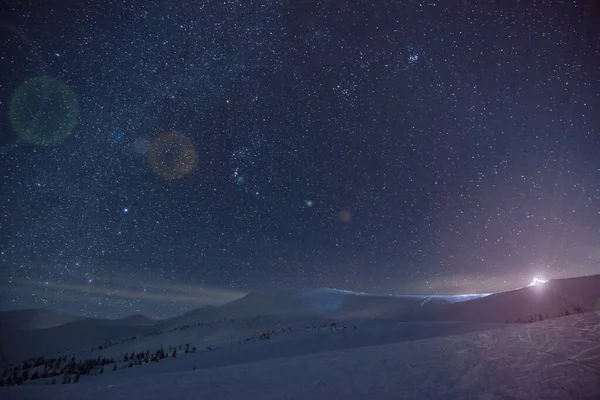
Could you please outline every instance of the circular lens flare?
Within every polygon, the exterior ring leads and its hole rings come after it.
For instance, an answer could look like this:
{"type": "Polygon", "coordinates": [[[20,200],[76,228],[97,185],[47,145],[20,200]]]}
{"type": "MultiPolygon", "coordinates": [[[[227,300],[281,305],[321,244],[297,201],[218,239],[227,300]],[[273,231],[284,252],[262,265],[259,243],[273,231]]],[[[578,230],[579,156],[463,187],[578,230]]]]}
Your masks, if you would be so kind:
{"type": "Polygon", "coordinates": [[[14,130],[21,138],[34,145],[49,146],[59,142],[71,134],[77,122],[79,111],[77,100],[73,90],[61,81],[48,75],[29,80],[17,88],[11,98],[9,106],[9,115],[11,124],[14,130]]]}
{"type": "Polygon", "coordinates": [[[169,180],[173,180],[182,178],[191,172],[195,167],[197,163],[197,156],[195,148],[193,144],[189,138],[181,134],[173,132],[169,132],[157,136],[153,139],[148,152],[148,161],[153,171],[160,177],[169,180]]]}

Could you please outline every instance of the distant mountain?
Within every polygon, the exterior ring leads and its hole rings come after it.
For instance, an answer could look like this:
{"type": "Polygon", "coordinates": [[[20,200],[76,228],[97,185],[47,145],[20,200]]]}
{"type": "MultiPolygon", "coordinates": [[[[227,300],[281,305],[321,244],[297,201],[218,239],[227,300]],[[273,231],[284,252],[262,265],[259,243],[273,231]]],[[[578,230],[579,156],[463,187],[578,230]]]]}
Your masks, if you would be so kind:
{"type": "Polygon", "coordinates": [[[135,314],[130,316],[116,320],[120,323],[130,326],[143,326],[154,325],[156,322],[156,320],[141,314],[135,314]]]}
{"type": "Polygon", "coordinates": [[[241,298],[216,308],[216,312],[223,317],[280,316],[300,315],[321,316],[326,316],[338,318],[389,318],[417,314],[440,305],[464,301],[487,295],[455,296],[400,295],[376,295],[329,288],[319,288],[307,290],[284,290],[261,292],[252,292],[241,298]]]}
{"type": "Polygon", "coordinates": [[[50,309],[23,309],[21,310],[15,310],[0,312],[0,324],[3,330],[30,330],[50,328],[83,319],[84,318],[59,311],[50,309]]]}

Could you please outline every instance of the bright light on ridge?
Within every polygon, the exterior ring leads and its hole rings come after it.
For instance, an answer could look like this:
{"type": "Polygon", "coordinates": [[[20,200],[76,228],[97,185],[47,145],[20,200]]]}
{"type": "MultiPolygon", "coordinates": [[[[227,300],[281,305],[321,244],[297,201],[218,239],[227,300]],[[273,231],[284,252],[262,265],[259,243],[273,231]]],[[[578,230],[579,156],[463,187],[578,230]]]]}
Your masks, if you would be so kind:
{"type": "Polygon", "coordinates": [[[548,280],[536,277],[534,277],[532,281],[529,285],[530,286],[538,285],[542,284],[545,284],[548,280]]]}

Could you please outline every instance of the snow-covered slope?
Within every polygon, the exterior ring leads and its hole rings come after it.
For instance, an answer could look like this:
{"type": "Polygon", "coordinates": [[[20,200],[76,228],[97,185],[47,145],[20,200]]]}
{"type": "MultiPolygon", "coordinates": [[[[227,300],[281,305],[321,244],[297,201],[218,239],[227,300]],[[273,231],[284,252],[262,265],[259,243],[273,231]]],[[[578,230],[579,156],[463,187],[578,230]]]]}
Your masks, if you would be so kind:
{"type": "Polygon", "coordinates": [[[567,279],[551,280],[544,284],[524,287],[516,290],[498,293],[460,303],[448,304],[421,315],[420,319],[431,320],[472,321],[485,322],[529,322],[558,317],[578,313],[584,311],[600,310],[600,275],[594,275],[567,279]]]}
{"type": "MultiPolygon", "coordinates": [[[[125,379],[117,372],[105,375],[101,378],[91,377],[88,381],[69,385],[0,388],[0,397],[8,399],[113,399],[246,399],[321,399],[342,398],[348,400],[373,398],[382,399],[502,399],[595,400],[600,398],[600,312],[591,312],[525,325],[517,324],[491,330],[447,337],[356,348],[226,366],[218,368],[168,372],[169,363],[161,361],[155,368],[164,368],[162,372],[125,379]]],[[[199,358],[203,355],[195,354],[189,358],[199,358]]]]}
{"type": "Polygon", "coordinates": [[[140,336],[154,331],[154,321],[143,316],[132,316],[117,320],[86,318],[82,318],[50,328],[25,330],[2,330],[0,337],[0,347],[6,360],[11,362],[18,361],[31,357],[48,356],[61,352],[69,352],[96,347],[110,340],[121,340],[135,336],[140,336]]]}
{"type": "MultiPolygon", "coordinates": [[[[581,312],[600,309],[600,275],[550,281],[545,284],[489,295],[455,296],[378,296],[326,288],[303,291],[290,290],[251,294],[219,307],[205,307],[168,320],[155,321],[140,314],[118,320],[80,318],[49,310],[28,310],[0,313],[0,350],[3,362],[17,362],[27,357],[48,356],[61,352],[86,352],[91,355],[99,345],[105,345],[108,340],[112,350],[103,350],[100,355],[104,356],[114,351],[121,355],[126,351],[137,351],[175,344],[190,343],[201,348],[208,346],[225,346],[256,337],[263,331],[280,331],[286,327],[296,332],[310,326],[314,328],[335,322],[349,326],[371,327],[392,322],[459,321],[503,323],[527,322],[581,312]],[[136,341],[128,341],[135,336],[136,341]]],[[[408,336],[417,337],[429,329],[421,325],[408,336]]],[[[480,329],[471,324],[462,332],[480,329]]],[[[383,339],[377,339],[373,343],[388,343],[383,339]]]]}

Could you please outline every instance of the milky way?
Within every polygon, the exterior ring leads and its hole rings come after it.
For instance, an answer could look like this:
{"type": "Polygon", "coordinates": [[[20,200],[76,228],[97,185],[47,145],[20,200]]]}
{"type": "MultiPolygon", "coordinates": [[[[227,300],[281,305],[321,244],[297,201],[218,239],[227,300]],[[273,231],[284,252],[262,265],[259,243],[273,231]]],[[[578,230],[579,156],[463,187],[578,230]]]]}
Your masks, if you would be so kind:
{"type": "Polygon", "coordinates": [[[253,290],[328,287],[376,293],[464,294],[485,293],[525,286],[533,280],[600,273],[600,49],[599,12],[593,1],[532,3],[511,1],[478,2],[324,1],[211,1],[200,3],[158,1],[108,2],[59,2],[22,1],[2,5],[0,64],[2,71],[0,268],[1,308],[52,307],[79,314],[113,317],[140,312],[161,318],[208,304],[222,304],[253,290]]]}

